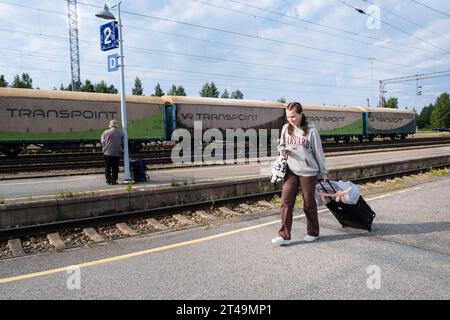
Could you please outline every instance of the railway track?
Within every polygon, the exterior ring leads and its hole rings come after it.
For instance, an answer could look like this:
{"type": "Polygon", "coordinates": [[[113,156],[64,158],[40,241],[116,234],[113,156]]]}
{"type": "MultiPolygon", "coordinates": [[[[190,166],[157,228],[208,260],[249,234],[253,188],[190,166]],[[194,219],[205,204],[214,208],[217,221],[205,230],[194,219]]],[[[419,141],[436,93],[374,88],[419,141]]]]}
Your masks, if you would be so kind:
{"type": "MultiPolygon", "coordinates": [[[[103,155],[99,152],[94,153],[47,154],[35,155],[25,155],[12,159],[4,157],[0,159],[0,174],[32,173],[45,172],[57,170],[76,170],[77,174],[84,173],[95,173],[99,171],[89,172],[83,172],[83,170],[96,169],[101,170],[104,166],[103,155]]],[[[347,144],[323,143],[325,153],[350,152],[356,152],[363,153],[368,150],[384,149],[389,148],[424,147],[437,145],[450,144],[450,138],[431,138],[411,139],[404,141],[375,141],[371,143],[353,143],[347,144]]],[[[148,151],[143,151],[136,155],[136,158],[143,159],[151,167],[173,168],[171,157],[171,148],[165,148],[148,151]]],[[[256,158],[257,154],[246,154],[248,158],[256,158]]]]}
{"type": "MultiPolygon", "coordinates": [[[[278,209],[274,202],[274,196],[280,196],[281,190],[214,200],[128,212],[116,213],[103,216],[31,226],[0,229],[0,260],[17,256],[54,251],[59,251],[70,248],[84,246],[90,246],[97,243],[108,242],[124,238],[154,233],[172,231],[197,226],[209,227],[210,224],[225,223],[275,214],[278,209]]],[[[412,170],[367,178],[353,179],[354,183],[360,184],[405,176],[421,172],[423,170],[412,170]]]]}

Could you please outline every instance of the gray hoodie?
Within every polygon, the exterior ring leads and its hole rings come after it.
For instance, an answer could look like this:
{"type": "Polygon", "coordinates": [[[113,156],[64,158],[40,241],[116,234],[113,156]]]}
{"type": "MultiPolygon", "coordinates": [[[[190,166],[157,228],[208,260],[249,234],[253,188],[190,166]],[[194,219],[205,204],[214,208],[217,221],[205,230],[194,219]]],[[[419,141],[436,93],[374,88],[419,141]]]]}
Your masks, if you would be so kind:
{"type": "Polygon", "coordinates": [[[309,122],[308,125],[308,132],[306,136],[303,136],[304,131],[300,128],[294,127],[294,131],[292,136],[287,132],[288,124],[284,125],[281,133],[280,142],[278,149],[281,155],[282,150],[287,149],[293,152],[288,158],[287,163],[290,171],[299,176],[313,176],[318,175],[318,179],[327,179],[327,173],[324,154],[319,134],[313,123],[309,122]]]}

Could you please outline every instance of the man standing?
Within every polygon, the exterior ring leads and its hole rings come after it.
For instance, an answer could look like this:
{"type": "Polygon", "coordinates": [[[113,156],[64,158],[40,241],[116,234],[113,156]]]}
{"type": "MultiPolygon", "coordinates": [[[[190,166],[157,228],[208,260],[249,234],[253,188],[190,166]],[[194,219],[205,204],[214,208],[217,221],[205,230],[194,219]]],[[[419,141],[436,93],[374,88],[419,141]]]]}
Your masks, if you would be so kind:
{"type": "Polygon", "coordinates": [[[115,120],[111,120],[109,124],[109,129],[103,132],[101,138],[102,149],[104,156],[106,169],[105,170],[105,175],[107,184],[113,185],[117,185],[118,176],[120,159],[121,154],[123,150],[122,148],[123,144],[123,133],[118,128],[118,122],[115,120]]]}

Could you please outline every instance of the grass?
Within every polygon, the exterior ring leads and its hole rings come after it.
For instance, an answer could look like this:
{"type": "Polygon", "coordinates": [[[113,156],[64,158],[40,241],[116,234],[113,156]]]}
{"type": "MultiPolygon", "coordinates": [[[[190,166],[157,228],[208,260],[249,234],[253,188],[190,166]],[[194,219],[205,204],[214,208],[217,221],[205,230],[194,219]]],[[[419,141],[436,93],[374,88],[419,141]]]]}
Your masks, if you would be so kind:
{"type": "Polygon", "coordinates": [[[431,132],[428,130],[424,130],[423,132],[419,131],[418,130],[414,137],[417,138],[424,138],[431,137],[429,138],[444,137],[450,137],[450,133],[448,132],[431,132]]]}
{"type": "Polygon", "coordinates": [[[93,191],[89,192],[61,192],[54,195],[55,199],[58,199],[73,198],[85,196],[93,196],[97,194],[97,192],[93,191]]]}
{"type": "Polygon", "coordinates": [[[281,197],[277,195],[276,195],[272,198],[271,202],[276,206],[274,207],[280,208],[281,204],[281,197]]]}
{"type": "Polygon", "coordinates": [[[299,209],[303,208],[303,200],[301,192],[298,195],[297,193],[295,204],[295,209],[299,209]]]}
{"type": "Polygon", "coordinates": [[[184,178],[179,181],[173,178],[171,180],[171,186],[175,187],[182,186],[187,186],[190,181],[192,185],[196,183],[195,178],[184,178]]]}
{"type": "Polygon", "coordinates": [[[172,187],[176,187],[181,185],[176,179],[172,178],[171,181],[171,185],[172,187]]]}
{"type": "Polygon", "coordinates": [[[438,177],[448,175],[450,174],[450,169],[446,168],[442,169],[434,169],[430,171],[430,175],[434,177],[438,177]]]}
{"type": "Polygon", "coordinates": [[[61,192],[56,194],[55,195],[55,199],[74,198],[76,195],[76,193],[72,192],[61,192]]]}

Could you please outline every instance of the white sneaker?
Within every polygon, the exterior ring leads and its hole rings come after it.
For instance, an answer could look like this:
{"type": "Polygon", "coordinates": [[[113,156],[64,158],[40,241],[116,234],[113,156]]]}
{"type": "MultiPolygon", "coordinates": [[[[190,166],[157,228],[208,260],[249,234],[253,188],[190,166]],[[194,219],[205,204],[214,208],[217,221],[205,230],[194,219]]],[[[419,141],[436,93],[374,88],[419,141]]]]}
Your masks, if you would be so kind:
{"type": "Polygon", "coordinates": [[[312,242],[320,238],[318,237],[320,236],[315,237],[313,236],[307,235],[304,237],[304,241],[308,242],[312,242]]]}
{"type": "Polygon", "coordinates": [[[281,245],[279,246],[285,245],[289,245],[291,242],[291,240],[284,239],[284,238],[280,236],[275,238],[271,240],[272,244],[277,245],[281,245]]]}

